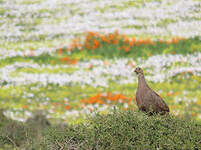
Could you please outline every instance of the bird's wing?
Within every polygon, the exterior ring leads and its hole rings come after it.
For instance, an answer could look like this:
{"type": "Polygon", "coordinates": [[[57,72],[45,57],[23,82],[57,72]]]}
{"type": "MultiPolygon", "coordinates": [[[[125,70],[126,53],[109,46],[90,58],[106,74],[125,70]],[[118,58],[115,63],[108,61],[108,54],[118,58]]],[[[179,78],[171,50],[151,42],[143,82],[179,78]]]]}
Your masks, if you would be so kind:
{"type": "Polygon", "coordinates": [[[162,110],[165,111],[169,112],[169,108],[165,102],[163,100],[157,93],[152,90],[150,91],[152,91],[151,94],[151,95],[154,100],[154,102],[157,106],[158,107],[162,110]]]}

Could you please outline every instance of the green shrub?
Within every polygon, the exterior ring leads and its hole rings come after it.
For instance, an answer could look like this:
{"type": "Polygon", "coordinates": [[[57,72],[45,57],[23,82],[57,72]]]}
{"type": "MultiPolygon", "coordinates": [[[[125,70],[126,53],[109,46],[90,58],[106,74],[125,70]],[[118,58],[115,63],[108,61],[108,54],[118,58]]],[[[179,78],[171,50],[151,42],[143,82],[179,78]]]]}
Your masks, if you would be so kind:
{"type": "Polygon", "coordinates": [[[106,116],[97,114],[95,117],[89,119],[87,123],[75,126],[68,126],[62,129],[57,127],[48,129],[44,133],[43,141],[39,144],[45,149],[58,149],[63,147],[65,149],[106,149],[110,150],[111,149],[119,150],[126,149],[201,149],[201,125],[195,123],[191,121],[178,118],[170,115],[162,116],[157,115],[149,117],[142,113],[136,112],[115,112],[106,116]]]}
{"type": "Polygon", "coordinates": [[[13,147],[21,149],[47,149],[51,150],[60,149],[84,149],[88,150],[92,149],[105,150],[109,150],[113,149],[118,150],[141,149],[145,150],[156,149],[166,150],[173,149],[194,149],[196,150],[201,149],[201,124],[188,120],[169,115],[161,116],[160,115],[148,116],[141,112],[135,112],[131,111],[123,112],[115,110],[113,113],[106,115],[97,114],[93,117],[88,118],[84,123],[76,125],[61,125],[47,126],[42,128],[38,128],[38,125],[34,124],[30,124],[30,120],[25,123],[21,123],[14,121],[9,122],[0,128],[0,147],[5,148],[9,148],[13,147]],[[40,130],[38,132],[36,128],[40,130]]]}

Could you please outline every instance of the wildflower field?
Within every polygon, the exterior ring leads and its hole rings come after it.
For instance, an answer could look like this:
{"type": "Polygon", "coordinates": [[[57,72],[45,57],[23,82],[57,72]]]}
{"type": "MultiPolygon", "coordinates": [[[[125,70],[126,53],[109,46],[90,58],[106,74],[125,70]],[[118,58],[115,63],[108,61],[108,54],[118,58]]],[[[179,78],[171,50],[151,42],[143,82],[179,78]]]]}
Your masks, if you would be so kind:
{"type": "Polygon", "coordinates": [[[4,109],[4,115],[15,120],[24,121],[31,116],[34,111],[40,110],[44,110],[48,119],[53,120],[57,119],[66,123],[78,123],[88,116],[98,112],[104,114],[108,114],[115,107],[121,110],[137,110],[135,99],[135,94],[137,87],[137,77],[133,71],[138,65],[143,68],[147,82],[165,101],[170,107],[171,114],[186,118],[191,118],[201,121],[201,2],[197,0],[119,0],[112,1],[102,0],[62,0],[58,1],[54,0],[0,0],[0,108],[4,109]]]}

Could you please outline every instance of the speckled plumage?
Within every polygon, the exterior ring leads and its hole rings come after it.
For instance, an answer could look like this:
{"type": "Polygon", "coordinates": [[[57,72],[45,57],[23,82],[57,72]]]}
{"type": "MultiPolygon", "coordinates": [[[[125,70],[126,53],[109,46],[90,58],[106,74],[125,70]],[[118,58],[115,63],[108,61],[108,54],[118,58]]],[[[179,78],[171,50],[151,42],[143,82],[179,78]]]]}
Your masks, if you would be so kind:
{"type": "Polygon", "coordinates": [[[168,106],[159,95],[155,92],[148,86],[144,77],[143,70],[141,68],[137,67],[135,70],[138,76],[138,87],[136,93],[136,99],[137,105],[140,111],[141,110],[147,112],[150,114],[156,113],[165,114],[167,112],[169,112],[169,108],[168,106]]]}

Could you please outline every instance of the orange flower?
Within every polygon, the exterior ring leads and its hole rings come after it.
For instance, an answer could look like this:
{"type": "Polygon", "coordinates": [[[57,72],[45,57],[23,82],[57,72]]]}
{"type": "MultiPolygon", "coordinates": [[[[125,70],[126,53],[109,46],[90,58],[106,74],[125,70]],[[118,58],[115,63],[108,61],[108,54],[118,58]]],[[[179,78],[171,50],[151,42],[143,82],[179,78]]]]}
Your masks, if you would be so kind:
{"type": "Polygon", "coordinates": [[[135,36],[134,38],[133,36],[132,41],[135,45],[136,41],[135,36]]]}
{"type": "Polygon", "coordinates": [[[163,40],[161,39],[158,41],[161,43],[163,43],[163,40]]]}
{"type": "Polygon", "coordinates": [[[72,65],[76,64],[78,60],[76,58],[72,59],[69,57],[63,57],[65,58],[61,58],[61,62],[66,63],[72,64],[72,65]]]}
{"type": "Polygon", "coordinates": [[[95,39],[94,40],[93,42],[96,47],[100,46],[99,45],[99,41],[95,39]]]}
{"type": "MultiPolygon", "coordinates": [[[[86,47],[88,50],[93,49],[98,49],[96,48],[104,46],[100,44],[104,43],[113,44],[117,44],[121,41],[123,41],[125,45],[126,46],[120,47],[120,45],[119,44],[120,50],[122,49],[126,52],[128,52],[133,45],[138,46],[143,44],[144,45],[150,44],[155,45],[156,43],[149,38],[136,40],[135,37],[132,37],[131,39],[127,36],[123,34],[119,35],[119,33],[117,29],[115,32],[108,34],[102,34],[95,32],[91,32],[89,31],[85,36],[85,40],[83,44],[79,41],[81,41],[80,38],[73,39],[68,49],[70,51],[74,50],[76,48],[82,50],[86,47]]],[[[172,37],[171,39],[167,41],[159,40],[160,43],[173,44],[171,43],[176,44],[181,40],[186,40],[178,37],[172,37]]],[[[58,52],[58,53],[60,56],[63,52],[61,48],[58,52]]],[[[32,53],[31,55],[33,55],[32,53]]]]}
{"type": "Polygon", "coordinates": [[[113,101],[121,103],[124,102],[125,104],[125,102],[129,104],[132,102],[132,98],[127,97],[122,94],[118,93],[120,94],[116,94],[112,95],[111,93],[107,92],[106,96],[105,94],[100,94],[99,91],[96,95],[92,96],[87,99],[85,99],[81,100],[82,103],[89,104],[96,104],[94,103],[102,104],[106,104],[107,106],[107,103],[105,103],[106,100],[113,101]]]}
{"type": "Polygon", "coordinates": [[[87,43],[90,41],[90,37],[88,35],[85,40],[86,44],[87,43]]]}
{"type": "Polygon", "coordinates": [[[127,52],[130,50],[130,47],[124,47],[124,51],[127,52]]]}
{"type": "Polygon", "coordinates": [[[69,61],[69,57],[63,57],[65,58],[61,58],[62,63],[63,62],[65,62],[69,61]]]}
{"type": "Polygon", "coordinates": [[[112,44],[118,44],[118,40],[112,40],[112,44]]]}
{"type": "Polygon", "coordinates": [[[166,42],[167,45],[171,44],[171,40],[169,40],[167,41],[166,42]]]}
{"type": "Polygon", "coordinates": [[[93,67],[93,65],[91,64],[89,64],[89,69],[92,69],[93,67]]]}
{"type": "Polygon", "coordinates": [[[118,49],[120,50],[124,49],[125,46],[122,46],[118,49]]]}
{"type": "Polygon", "coordinates": [[[58,52],[59,55],[61,55],[63,51],[63,49],[61,47],[58,52]]]}
{"type": "Polygon", "coordinates": [[[87,103],[88,101],[88,99],[82,99],[81,102],[83,103],[87,103]]]}
{"type": "Polygon", "coordinates": [[[28,109],[29,106],[28,105],[24,105],[23,107],[24,109],[28,109]]]}
{"type": "Polygon", "coordinates": [[[97,98],[101,97],[101,94],[98,92],[96,96],[97,98]]]}
{"type": "Polygon", "coordinates": [[[96,101],[97,100],[96,97],[90,97],[89,101],[87,102],[90,104],[94,104],[96,101]]]}
{"type": "Polygon", "coordinates": [[[114,95],[111,99],[112,101],[116,101],[119,100],[119,99],[121,95],[119,94],[114,95]]]}
{"type": "Polygon", "coordinates": [[[95,33],[90,31],[88,33],[89,36],[95,36],[95,33]]]}
{"type": "Polygon", "coordinates": [[[107,92],[107,98],[110,99],[111,99],[111,93],[107,92]]]}
{"type": "Polygon", "coordinates": [[[151,43],[151,40],[148,38],[144,40],[143,43],[144,44],[146,45],[151,43]]]}
{"type": "Polygon", "coordinates": [[[132,100],[133,99],[125,96],[124,96],[123,100],[124,100],[128,103],[130,103],[132,100]]]}
{"type": "Polygon", "coordinates": [[[133,41],[130,41],[129,44],[130,47],[133,46],[134,42],[133,44],[133,41]]]}
{"type": "Polygon", "coordinates": [[[112,41],[114,38],[112,34],[110,34],[109,37],[110,40],[112,41]]]}
{"type": "Polygon", "coordinates": [[[101,40],[104,42],[107,42],[107,40],[106,36],[101,36],[101,40]]]}
{"type": "Polygon", "coordinates": [[[121,94],[119,94],[119,99],[126,99],[127,97],[121,94]]]}
{"type": "Polygon", "coordinates": [[[166,96],[170,96],[174,95],[170,92],[166,94],[166,96]]]}
{"type": "Polygon", "coordinates": [[[96,45],[93,45],[92,48],[94,50],[98,48],[96,45]]]}
{"type": "Polygon", "coordinates": [[[91,48],[90,44],[88,43],[86,43],[86,46],[89,51],[91,48]]]}
{"type": "Polygon", "coordinates": [[[171,40],[173,44],[177,44],[179,40],[179,38],[178,37],[174,38],[174,36],[171,40]]]}
{"type": "Polygon", "coordinates": [[[140,44],[145,44],[145,40],[141,39],[139,39],[138,42],[140,44]]]}
{"type": "Polygon", "coordinates": [[[99,99],[97,99],[97,103],[100,104],[104,104],[104,101],[103,101],[99,99]]]}
{"type": "Polygon", "coordinates": [[[129,43],[129,38],[127,37],[125,37],[124,40],[125,43],[129,43]]]}
{"type": "Polygon", "coordinates": [[[132,102],[132,98],[129,98],[128,103],[131,103],[132,102]]]}
{"type": "Polygon", "coordinates": [[[135,65],[131,62],[130,61],[128,65],[133,68],[134,66],[135,65]]]}
{"type": "Polygon", "coordinates": [[[67,110],[71,109],[71,106],[67,105],[65,107],[66,111],[67,110]]]}
{"type": "Polygon", "coordinates": [[[78,60],[75,58],[74,59],[69,61],[70,64],[75,65],[76,64],[78,60]]]}

